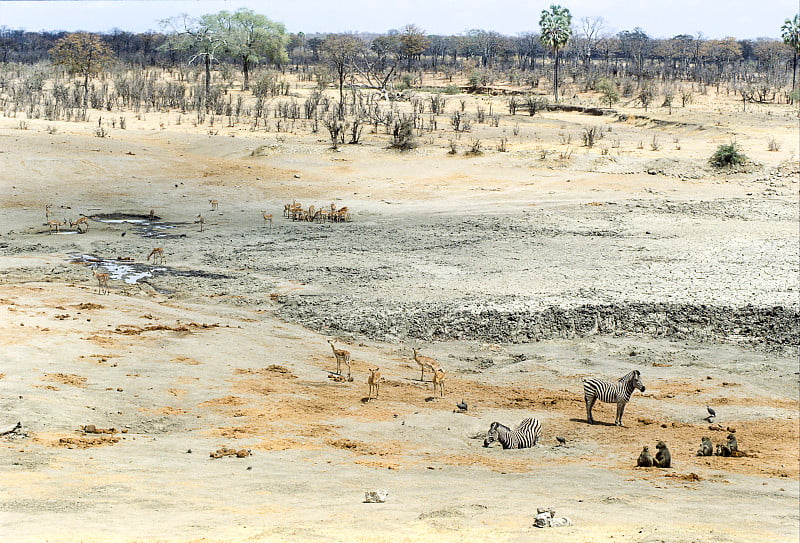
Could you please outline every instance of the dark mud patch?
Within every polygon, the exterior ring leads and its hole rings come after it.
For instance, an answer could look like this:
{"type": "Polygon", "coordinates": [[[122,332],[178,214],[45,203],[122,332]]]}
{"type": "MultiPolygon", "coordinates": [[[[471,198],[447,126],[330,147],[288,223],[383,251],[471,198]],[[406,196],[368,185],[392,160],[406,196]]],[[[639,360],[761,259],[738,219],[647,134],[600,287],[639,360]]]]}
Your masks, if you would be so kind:
{"type": "Polygon", "coordinates": [[[546,339],[583,337],[599,334],[642,334],[673,339],[689,339],[714,342],[719,341],[773,350],[796,349],[800,343],[800,312],[796,308],[772,307],[723,307],[704,305],[657,303],[630,303],[599,305],[589,304],[576,307],[549,307],[537,310],[473,309],[481,305],[474,300],[461,304],[457,302],[432,303],[424,306],[384,300],[374,305],[323,297],[290,297],[278,300],[283,303],[278,311],[282,316],[319,331],[357,333],[370,338],[405,337],[429,341],[470,340],[499,343],[524,343],[546,339]]]}

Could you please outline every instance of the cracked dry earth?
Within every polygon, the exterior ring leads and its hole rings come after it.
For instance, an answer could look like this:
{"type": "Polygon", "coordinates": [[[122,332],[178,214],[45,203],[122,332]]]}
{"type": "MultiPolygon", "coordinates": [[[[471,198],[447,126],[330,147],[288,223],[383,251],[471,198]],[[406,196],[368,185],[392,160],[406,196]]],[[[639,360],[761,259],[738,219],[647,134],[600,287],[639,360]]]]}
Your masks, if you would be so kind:
{"type": "MultiPolygon", "coordinates": [[[[23,431],[0,437],[0,535],[8,541],[469,541],[797,541],[800,531],[798,472],[797,173],[777,163],[724,178],[702,169],[706,133],[682,134],[686,171],[670,161],[671,175],[647,173],[647,161],[633,156],[599,168],[579,156],[572,166],[534,164],[523,147],[505,157],[452,158],[439,148],[399,156],[374,144],[330,154],[310,139],[280,146],[268,157],[251,157],[255,136],[228,138],[149,130],[134,123],[127,132],[103,141],[64,129],[58,136],[0,128],[5,147],[0,208],[0,430],[22,421],[23,431]],[[175,226],[176,237],[153,240],[126,223],[93,222],[87,234],[48,235],[43,224],[45,199],[66,214],[156,213],[175,226]],[[613,427],[614,405],[596,405],[594,426],[586,425],[581,377],[617,377],[639,368],[648,390],[635,393],[625,411],[624,428],[613,427]],[[544,429],[539,446],[521,451],[481,447],[492,420],[513,426],[527,416],[539,417],[544,429]],[[280,210],[292,198],[321,204],[333,200],[354,210],[352,224],[304,224],[280,218],[280,210]],[[439,361],[446,370],[445,396],[438,399],[411,356],[414,347],[439,361]],[[695,457],[703,436],[723,443],[731,427],[746,457],[695,457]],[[90,265],[131,264],[137,281],[112,276],[110,295],[98,295],[90,265]],[[665,440],[674,458],[671,470],[635,468],[640,450],[665,440]],[[329,337],[352,353],[352,381],[336,379],[329,337]],[[538,506],[570,518],[574,526],[547,530],[531,528],[538,506]],[[378,367],[385,378],[378,400],[366,401],[368,369],[378,367]],[[144,258],[156,246],[164,246],[168,262],[156,266],[144,258]],[[388,490],[386,503],[363,504],[365,491],[388,490]],[[210,457],[222,447],[251,452],[246,456],[210,457]],[[703,421],[708,404],[719,413],[713,426],[703,421]],[[272,229],[260,217],[264,208],[276,215],[272,229]],[[191,220],[200,211],[206,216],[203,233],[191,220]],[[59,164],[59,184],[50,180],[53,161],[59,164]],[[210,198],[220,199],[219,211],[207,210],[210,198]],[[86,183],[85,170],[104,183],[86,183]],[[462,398],[470,409],[454,412],[462,398]]],[[[558,127],[586,122],[576,114],[560,114],[558,127]]]]}

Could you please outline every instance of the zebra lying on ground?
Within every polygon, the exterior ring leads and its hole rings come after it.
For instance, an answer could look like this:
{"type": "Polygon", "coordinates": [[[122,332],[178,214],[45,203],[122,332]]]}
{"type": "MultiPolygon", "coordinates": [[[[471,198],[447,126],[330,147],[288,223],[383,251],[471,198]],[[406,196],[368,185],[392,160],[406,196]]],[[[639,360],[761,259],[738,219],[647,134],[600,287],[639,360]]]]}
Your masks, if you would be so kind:
{"type": "Polygon", "coordinates": [[[493,441],[499,441],[504,449],[511,449],[528,448],[536,445],[541,432],[542,424],[535,418],[525,418],[513,432],[510,428],[497,422],[492,422],[483,445],[484,447],[488,447],[493,441]]]}
{"type": "Polygon", "coordinates": [[[587,414],[587,419],[590,424],[594,424],[594,420],[592,416],[592,409],[594,404],[597,399],[605,403],[617,403],[617,408],[615,424],[623,427],[622,418],[625,407],[635,388],[645,393],[645,387],[641,380],[640,370],[633,370],[621,378],[615,383],[595,378],[583,378],[585,399],[587,414]]]}

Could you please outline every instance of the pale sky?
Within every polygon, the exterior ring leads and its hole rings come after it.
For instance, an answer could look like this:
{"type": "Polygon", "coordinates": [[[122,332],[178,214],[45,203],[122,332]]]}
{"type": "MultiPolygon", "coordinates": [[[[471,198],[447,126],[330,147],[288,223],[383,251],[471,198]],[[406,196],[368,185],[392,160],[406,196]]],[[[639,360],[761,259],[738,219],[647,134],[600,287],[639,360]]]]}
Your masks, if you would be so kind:
{"type": "Polygon", "coordinates": [[[554,2],[569,8],[576,23],[583,17],[604,17],[606,31],[615,32],[641,27],[650,37],[661,38],[682,34],[703,35],[706,39],[733,36],[740,39],[763,37],[779,38],[782,22],[799,11],[799,0],[585,0],[374,0],[366,1],[344,0],[294,0],[273,2],[252,0],[53,0],[36,1],[0,0],[0,27],[33,31],[52,30],[108,32],[114,28],[134,32],[160,29],[158,20],[184,13],[194,16],[246,7],[284,24],[289,32],[302,31],[306,33],[357,31],[381,33],[413,23],[430,34],[457,34],[476,28],[495,31],[511,36],[528,31],[537,31],[540,12],[554,2]]]}

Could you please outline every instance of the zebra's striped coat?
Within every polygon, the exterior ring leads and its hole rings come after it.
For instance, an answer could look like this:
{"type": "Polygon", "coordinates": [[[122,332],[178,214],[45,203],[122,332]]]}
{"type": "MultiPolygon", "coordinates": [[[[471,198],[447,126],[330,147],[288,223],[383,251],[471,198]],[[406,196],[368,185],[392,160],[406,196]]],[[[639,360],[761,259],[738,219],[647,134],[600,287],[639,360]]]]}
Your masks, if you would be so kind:
{"type": "Polygon", "coordinates": [[[511,449],[528,448],[536,445],[541,432],[542,424],[535,418],[525,418],[515,430],[511,430],[510,428],[497,422],[492,422],[483,445],[484,447],[488,447],[493,441],[499,441],[504,449],[511,449]]]}
{"type": "Polygon", "coordinates": [[[592,409],[596,400],[606,403],[617,403],[617,408],[615,424],[622,427],[622,418],[625,407],[635,389],[645,392],[645,387],[641,379],[641,375],[639,370],[633,370],[621,378],[615,383],[596,378],[587,378],[583,379],[585,400],[587,413],[587,419],[590,424],[594,424],[594,420],[592,416],[592,409]]]}

